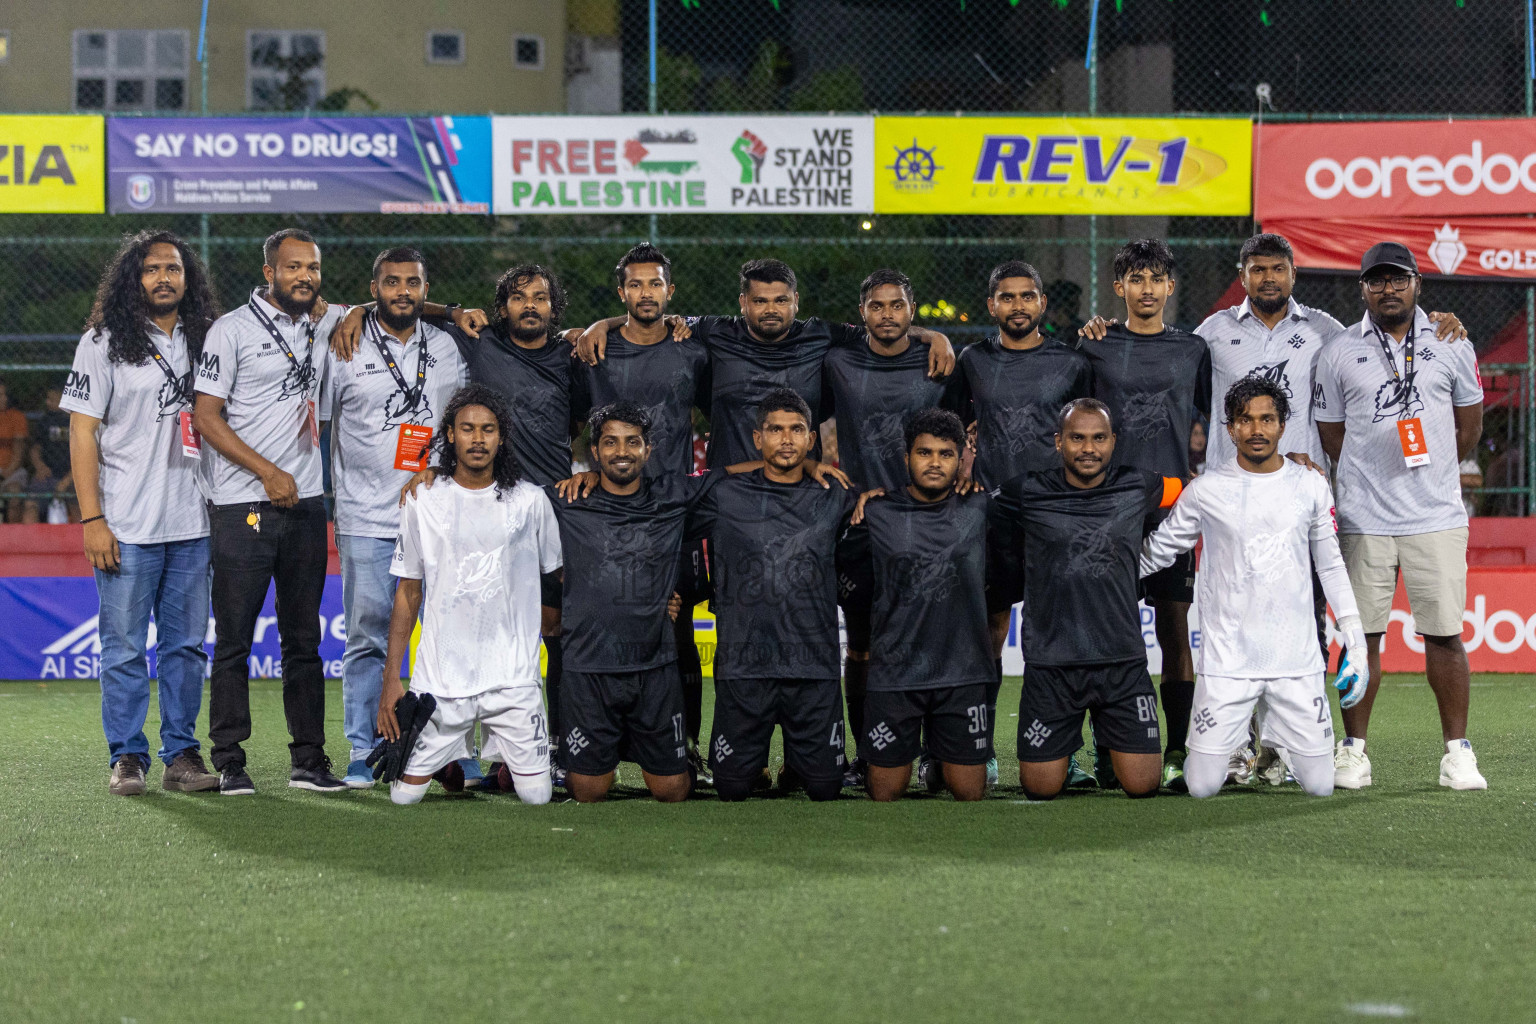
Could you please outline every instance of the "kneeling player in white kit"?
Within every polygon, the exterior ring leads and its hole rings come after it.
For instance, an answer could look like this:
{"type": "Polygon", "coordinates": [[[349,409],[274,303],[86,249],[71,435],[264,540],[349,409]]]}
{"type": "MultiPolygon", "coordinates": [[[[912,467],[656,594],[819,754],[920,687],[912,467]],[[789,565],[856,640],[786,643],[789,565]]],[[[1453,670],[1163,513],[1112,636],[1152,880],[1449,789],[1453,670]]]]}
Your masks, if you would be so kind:
{"type": "Polygon", "coordinates": [[[1291,410],[1284,391],[1272,381],[1250,377],[1235,383],[1225,396],[1226,427],[1236,447],[1236,461],[1210,467],[1187,486],[1168,517],[1144,543],[1140,567],[1144,576],[1168,565],[1204,539],[1196,592],[1202,632],[1199,672],[1184,770],[1191,796],[1213,796],[1226,780],[1230,752],[1244,743],[1256,704],[1260,709],[1262,743],[1280,750],[1303,789],[1311,795],[1330,795],[1333,789],[1333,728],[1324,675],[1327,667],[1317,643],[1310,574],[1314,564],[1347,648],[1337,681],[1346,707],[1363,695],[1364,634],[1337,540],[1332,493],[1324,476],[1284,458],[1277,445],[1291,410]]]}
{"type": "MultiPolygon", "coordinates": [[[[547,804],[551,796],[549,741],[540,682],[541,579],[562,567],[558,527],[544,490],[523,480],[510,445],[512,422],[501,397],[486,387],[473,384],[458,390],[449,402],[439,431],[437,472],[448,485],[419,490],[406,500],[391,573],[400,578],[392,611],[377,728],[391,742],[400,736],[394,708],[404,693],[399,672],[418,613],[426,604],[412,678],[412,690],[432,694],[437,706],[408,756],[401,779],[390,786],[394,804],[420,802],[434,776],[470,755],[475,724],[483,725],[485,756],[503,765],[519,798],[527,804],[547,804]]],[[[447,788],[462,788],[462,779],[443,779],[447,788]]]]}

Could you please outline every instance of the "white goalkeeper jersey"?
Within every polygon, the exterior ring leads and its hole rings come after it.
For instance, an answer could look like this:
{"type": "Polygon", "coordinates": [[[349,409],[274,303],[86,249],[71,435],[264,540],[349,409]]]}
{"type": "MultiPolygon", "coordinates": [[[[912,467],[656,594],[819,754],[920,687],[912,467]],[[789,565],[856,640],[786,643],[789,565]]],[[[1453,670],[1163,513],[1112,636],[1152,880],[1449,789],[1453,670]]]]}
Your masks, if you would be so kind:
{"type": "Polygon", "coordinates": [[[442,698],[467,698],[501,687],[540,685],[541,574],[556,571],[562,564],[558,525],[544,490],[523,480],[500,495],[497,487],[469,490],[447,478],[420,489],[405,502],[391,572],[398,577],[424,580],[421,637],[412,668],[412,688],[442,698]]]}
{"type": "Polygon", "coordinates": [[[1314,675],[1326,669],[1318,643],[1311,579],[1314,564],[1336,618],[1358,613],[1339,548],[1331,489],[1323,475],[1287,460],[1278,472],[1260,474],[1241,469],[1234,456],[1231,462],[1211,468],[1188,484],[1167,518],[1143,544],[1140,570],[1144,576],[1164,567],[1203,540],[1196,589],[1201,637],[1196,669],[1203,675],[1266,679],[1314,675]]]}

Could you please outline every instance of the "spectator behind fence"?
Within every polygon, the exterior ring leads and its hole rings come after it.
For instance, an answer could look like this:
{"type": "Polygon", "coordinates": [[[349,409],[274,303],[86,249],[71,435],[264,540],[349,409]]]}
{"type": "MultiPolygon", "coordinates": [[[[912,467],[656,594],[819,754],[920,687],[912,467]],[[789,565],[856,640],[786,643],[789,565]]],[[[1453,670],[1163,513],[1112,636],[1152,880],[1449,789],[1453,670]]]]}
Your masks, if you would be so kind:
{"type": "Polygon", "coordinates": [[[73,491],[69,445],[70,414],[60,409],[63,387],[56,385],[46,389],[45,409],[33,422],[27,470],[29,478],[26,488],[28,494],[38,496],[26,500],[20,521],[26,523],[50,522],[62,524],[78,517],[78,506],[62,497],[73,491]]]}
{"type": "Polygon", "coordinates": [[[1414,255],[1402,244],[1386,242],[1373,246],[1361,260],[1360,290],[1368,312],[1362,320],[1337,336],[1319,356],[1314,406],[1321,443],[1337,469],[1336,495],[1340,543],[1368,639],[1371,670],[1368,692],[1342,714],[1347,735],[1337,748],[1335,785],[1346,789],[1371,785],[1371,765],[1365,753],[1366,729],[1381,673],[1378,655],[1400,573],[1425,650],[1427,681],[1437,697],[1446,752],[1441,762],[1439,784],[1457,789],[1486,789],[1466,733],[1469,699],[1469,663],[1461,638],[1467,579],[1468,517],[1462,503],[1458,465],[1473,450],[1481,434],[1483,394],[1473,347],[1466,339],[1437,344],[1433,325],[1417,304],[1422,285],[1414,255]]]}
{"type": "MultiPolygon", "coordinates": [[[[21,492],[25,487],[27,476],[25,461],[27,453],[28,423],[26,417],[20,410],[11,407],[7,388],[4,381],[0,379],[0,494],[21,492]]],[[[0,497],[0,511],[8,512],[4,521],[11,522],[20,520],[21,502],[8,502],[4,497],[0,497]]]]}

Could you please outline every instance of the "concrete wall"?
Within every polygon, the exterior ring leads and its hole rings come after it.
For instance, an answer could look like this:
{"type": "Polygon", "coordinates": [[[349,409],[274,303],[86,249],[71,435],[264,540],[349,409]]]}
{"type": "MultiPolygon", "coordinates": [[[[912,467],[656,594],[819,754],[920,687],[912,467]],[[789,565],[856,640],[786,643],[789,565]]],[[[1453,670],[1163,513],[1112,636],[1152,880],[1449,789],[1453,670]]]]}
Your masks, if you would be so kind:
{"type": "MultiPolygon", "coordinates": [[[[242,112],[246,107],[246,31],[265,29],[324,31],[326,44],[325,90],[352,88],[365,92],[385,111],[498,112],[556,112],[565,110],[566,4],[561,0],[238,0],[219,0],[212,4],[209,28],[209,111],[216,113],[242,112]],[[465,32],[465,61],[460,64],[428,64],[426,38],[430,29],[465,32]],[[543,70],[515,68],[512,55],[512,36],[526,34],[544,38],[543,70]]],[[[136,0],[132,3],[79,0],[72,2],[0,4],[0,31],[10,32],[11,59],[0,67],[0,111],[69,112],[73,103],[72,32],[77,29],[186,29],[190,40],[187,110],[199,110],[199,69],[194,62],[200,5],[193,0],[136,0]]]]}

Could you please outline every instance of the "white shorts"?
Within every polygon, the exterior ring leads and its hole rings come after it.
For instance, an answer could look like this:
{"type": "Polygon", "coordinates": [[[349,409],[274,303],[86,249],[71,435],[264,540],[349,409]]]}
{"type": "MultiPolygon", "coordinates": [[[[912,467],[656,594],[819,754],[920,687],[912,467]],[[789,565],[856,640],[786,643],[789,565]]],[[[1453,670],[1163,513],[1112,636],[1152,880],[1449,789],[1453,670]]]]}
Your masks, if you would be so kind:
{"type": "Polygon", "coordinates": [[[1332,716],[1323,671],[1313,675],[1265,679],[1201,676],[1196,685],[1188,741],[1189,750],[1226,756],[1248,743],[1250,718],[1257,706],[1260,712],[1260,737],[1263,744],[1304,757],[1331,753],[1334,747],[1332,716]]]}
{"type": "Polygon", "coordinates": [[[549,771],[550,762],[549,741],[541,688],[537,686],[519,686],[492,689],[468,698],[436,698],[436,708],[427,725],[420,733],[403,774],[414,776],[430,776],[454,760],[473,756],[472,743],[475,723],[480,722],[488,733],[481,752],[488,759],[505,763],[514,774],[531,775],[549,771]]]}

